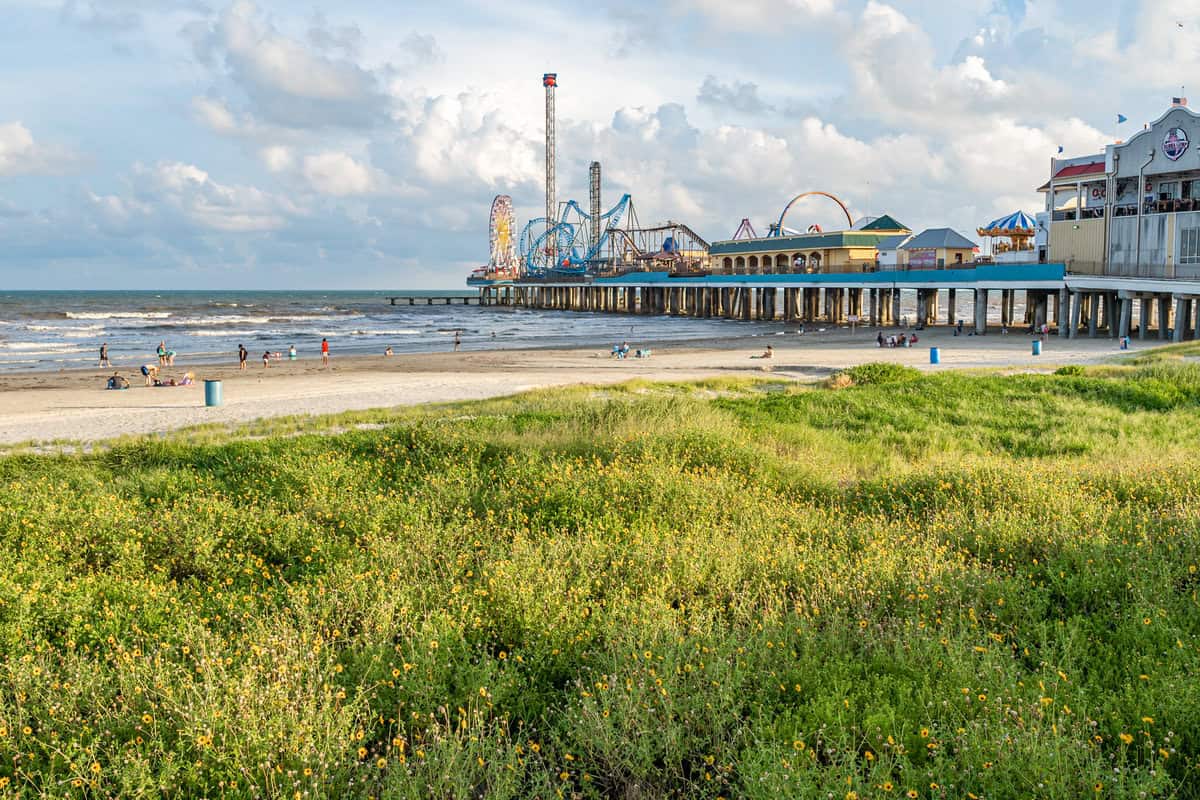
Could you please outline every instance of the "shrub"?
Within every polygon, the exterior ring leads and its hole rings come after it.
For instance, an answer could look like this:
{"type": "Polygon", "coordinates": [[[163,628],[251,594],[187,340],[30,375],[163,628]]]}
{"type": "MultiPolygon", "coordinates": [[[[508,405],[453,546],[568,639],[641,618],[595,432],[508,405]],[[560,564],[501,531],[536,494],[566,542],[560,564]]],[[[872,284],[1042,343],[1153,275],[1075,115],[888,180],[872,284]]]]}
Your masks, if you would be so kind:
{"type": "Polygon", "coordinates": [[[873,385],[906,382],[922,377],[920,371],[912,367],[888,362],[872,362],[849,368],[840,373],[847,375],[854,385],[873,385]]]}
{"type": "Polygon", "coordinates": [[[1066,365],[1058,368],[1054,373],[1055,375],[1064,376],[1081,376],[1085,374],[1084,366],[1075,364],[1073,365],[1066,365]]]}

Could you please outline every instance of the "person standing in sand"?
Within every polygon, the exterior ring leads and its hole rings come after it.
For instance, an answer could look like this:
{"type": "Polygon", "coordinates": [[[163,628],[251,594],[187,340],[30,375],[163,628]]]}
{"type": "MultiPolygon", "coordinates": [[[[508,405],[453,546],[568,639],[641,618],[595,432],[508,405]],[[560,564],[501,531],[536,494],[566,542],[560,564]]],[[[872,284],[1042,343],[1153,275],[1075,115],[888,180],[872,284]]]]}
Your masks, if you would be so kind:
{"type": "Polygon", "coordinates": [[[329,367],[329,344],[327,338],[323,338],[321,344],[322,363],[322,367],[329,367]]]}
{"type": "Polygon", "coordinates": [[[244,344],[239,344],[238,352],[239,360],[239,370],[244,371],[247,369],[248,350],[244,346],[244,344]]]}
{"type": "Polygon", "coordinates": [[[269,368],[271,355],[269,350],[263,353],[262,357],[263,365],[264,369],[269,368]]]}
{"type": "Polygon", "coordinates": [[[100,348],[99,361],[99,367],[110,367],[111,365],[108,354],[108,347],[107,342],[103,342],[100,348]]]}

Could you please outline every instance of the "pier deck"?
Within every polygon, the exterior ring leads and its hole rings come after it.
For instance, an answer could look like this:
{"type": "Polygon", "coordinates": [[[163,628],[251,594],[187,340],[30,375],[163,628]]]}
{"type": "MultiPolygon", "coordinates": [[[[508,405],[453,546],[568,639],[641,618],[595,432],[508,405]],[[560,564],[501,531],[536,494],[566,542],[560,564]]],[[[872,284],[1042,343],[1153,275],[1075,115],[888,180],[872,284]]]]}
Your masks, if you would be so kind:
{"type": "Polygon", "coordinates": [[[479,296],[440,296],[436,297],[392,296],[386,297],[392,307],[398,304],[404,305],[403,301],[407,301],[408,306],[421,305],[451,305],[458,301],[463,305],[482,304],[479,296]]]}
{"type": "Polygon", "coordinates": [[[1200,282],[1125,280],[1069,274],[1064,263],[966,265],[959,268],[839,273],[674,276],[665,272],[633,272],[613,277],[577,277],[563,280],[527,278],[480,288],[480,305],[512,305],[535,309],[837,324],[855,322],[875,326],[901,323],[901,293],[916,293],[915,326],[967,323],[976,335],[985,335],[990,324],[1006,328],[1053,325],[1061,336],[1128,336],[1132,329],[1136,300],[1141,300],[1137,331],[1142,339],[1153,329],[1159,339],[1200,338],[1200,282]],[[973,292],[973,313],[968,320],[956,320],[956,298],[959,291],[973,292]],[[989,319],[989,295],[1000,291],[1000,319],[989,319]],[[1025,313],[1022,320],[1015,319],[1017,292],[1024,293],[1025,313]],[[946,297],[946,308],[940,308],[940,297],[946,297]]]}

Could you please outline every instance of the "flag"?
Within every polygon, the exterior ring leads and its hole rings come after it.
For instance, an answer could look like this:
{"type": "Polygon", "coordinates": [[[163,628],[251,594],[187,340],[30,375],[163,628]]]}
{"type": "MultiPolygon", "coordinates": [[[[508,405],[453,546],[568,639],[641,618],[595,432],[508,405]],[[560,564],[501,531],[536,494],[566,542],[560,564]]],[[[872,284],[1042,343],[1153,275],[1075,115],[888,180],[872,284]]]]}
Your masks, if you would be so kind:
{"type": "Polygon", "coordinates": [[[1064,151],[1064,147],[1060,144],[1057,149],[1057,153],[1061,155],[1064,151]]]}
{"type": "Polygon", "coordinates": [[[1117,116],[1117,124],[1121,124],[1127,121],[1127,117],[1125,115],[1118,113],[1117,116]]]}
{"type": "Polygon", "coordinates": [[[1172,97],[1172,105],[1177,106],[1187,106],[1188,102],[1186,97],[1172,97]]]}

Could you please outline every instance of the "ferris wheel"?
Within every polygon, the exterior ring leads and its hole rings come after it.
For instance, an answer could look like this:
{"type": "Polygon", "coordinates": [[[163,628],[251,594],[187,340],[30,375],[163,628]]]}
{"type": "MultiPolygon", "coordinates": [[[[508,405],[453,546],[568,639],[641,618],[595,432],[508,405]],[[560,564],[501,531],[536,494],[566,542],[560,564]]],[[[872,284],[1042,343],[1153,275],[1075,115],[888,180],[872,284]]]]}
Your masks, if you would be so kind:
{"type": "Polygon", "coordinates": [[[516,273],[519,268],[515,230],[515,218],[512,201],[510,195],[497,195],[493,201],[489,221],[489,241],[490,253],[487,271],[493,273],[516,273]]]}

